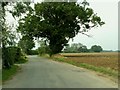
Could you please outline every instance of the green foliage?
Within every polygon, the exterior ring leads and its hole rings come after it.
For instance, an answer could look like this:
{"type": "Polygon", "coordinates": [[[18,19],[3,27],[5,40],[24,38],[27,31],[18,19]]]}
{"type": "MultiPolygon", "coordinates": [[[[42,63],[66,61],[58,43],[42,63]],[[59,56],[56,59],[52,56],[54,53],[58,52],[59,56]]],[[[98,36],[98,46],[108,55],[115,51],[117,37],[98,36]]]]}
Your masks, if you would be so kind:
{"type": "MultiPolygon", "coordinates": [[[[4,49],[6,46],[13,46],[17,43],[15,43],[15,37],[16,39],[15,35],[11,29],[12,29],[12,26],[9,25],[6,20],[6,12],[8,12],[8,10],[7,6],[11,5],[8,3],[10,2],[6,2],[2,1],[4,2],[0,2],[0,13],[1,11],[0,16],[0,25],[1,29],[0,36],[1,34],[0,39],[0,43],[4,49]]],[[[12,3],[11,2],[11,4],[12,4],[12,3]]]]}
{"type": "Polygon", "coordinates": [[[88,51],[87,46],[83,45],[85,46],[83,46],[78,49],[80,53],[81,52],[89,52],[89,49],[88,51]]]}
{"type": "Polygon", "coordinates": [[[17,17],[21,17],[23,13],[24,14],[27,12],[31,13],[33,10],[31,6],[30,7],[30,2],[22,2],[25,0],[21,1],[21,0],[19,2],[19,0],[14,3],[17,5],[15,5],[13,10],[10,10],[10,12],[14,18],[17,17]]]}
{"type": "Polygon", "coordinates": [[[38,50],[30,50],[28,54],[29,55],[38,55],[38,50]]]}
{"type": "Polygon", "coordinates": [[[29,36],[23,36],[22,39],[20,39],[19,43],[18,41],[18,46],[21,47],[22,51],[27,54],[30,54],[31,52],[31,50],[34,46],[35,48],[35,42],[34,44],[33,38],[32,38],[29,36]]]}
{"type": "Polygon", "coordinates": [[[13,59],[8,59],[9,57],[9,50],[6,48],[2,48],[2,61],[3,59],[2,66],[4,68],[10,68],[14,63],[13,59]]]}
{"type": "Polygon", "coordinates": [[[49,54],[50,52],[50,50],[48,46],[45,41],[41,40],[40,43],[40,48],[39,46],[38,51],[39,55],[49,54]]]}
{"type": "Polygon", "coordinates": [[[40,56],[43,56],[41,55],[46,54],[46,48],[44,47],[39,47],[38,50],[40,56]]]}
{"type": "Polygon", "coordinates": [[[88,7],[89,4],[85,1],[83,3],[79,3],[79,4],[75,2],[44,2],[35,4],[34,10],[30,13],[26,14],[28,15],[26,16],[19,21],[19,25],[18,30],[19,31],[24,35],[41,38],[46,38],[44,39],[48,40],[50,51],[51,52],[48,54],[52,55],[61,52],[61,51],[65,45],[66,46],[69,40],[74,37],[79,33],[85,34],[84,33],[84,32],[88,32],[91,28],[101,26],[105,23],[103,22],[102,22],[101,18],[96,15],[93,11],[94,10],[88,7]]]}
{"type": "Polygon", "coordinates": [[[6,22],[6,12],[10,11],[5,7],[7,6],[11,5],[10,4],[14,6],[14,2],[9,2],[11,3],[7,2],[3,2],[5,1],[1,2],[0,3],[0,13],[1,11],[0,18],[0,26],[2,30],[2,32],[0,32],[1,37],[0,38],[0,45],[2,45],[2,57],[3,63],[2,61],[3,65],[2,63],[3,68],[11,68],[14,64],[15,62],[20,61],[17,59],[21,58],[20,55],[21,57],[21,53],[20,49],[13,47],[8,47],[10,46],[14,46],[16,44],[15,40],[15,36],[11,29],[13,28],[9,26],[8,26],[6,22]]]}
{"type": "MultiPolygon", "coordinates": [[[[4,55],[2,55],[3,63],[3,68],[12,68],[10,67],[14,65],[14,63],[18,63],[21,62],[26,61],[26,57],[25,56],[22,52],[20,48],[16,47],[6,47],[8,48],[4,48],[2,51],[4,52],[4,55]]],[[[3,53],[2,52],[2,54],[3,54],[3,53]]]]}
{"type": "Polygon", "coordinates": [[[7,48],[8,52],[8,56],[7,59],[9,56],[9,61],[12,61],[13,63],[13,64],[18,61],[19,57],[20,59],[21,53],[20,48],[16,47],[9,47],[7,48]]]}
{"type": "Polygon", "coordinates": [[[7,25],[4,24],[2,27],[2,46],[6,47],[7,46],[11,46],[15,45],[15,36],[11,30],[12,28],[7,25]]]}
{"type": "Polygon", "coordinates": [[[91,51],[96,52],[101,52],[103,50],[101,46],[97,45],[99,46],[95,45],[94,45],[91,47],[91,51]]]}
{"type": "Polygon", "coordinates": [[[54,57],[56,58],[52,58],[57,61],[64,62],[65,58],[64,57],[58,58],[60,57],[54,57]]]}
{"type": "Polygon", "coordinates": [[[19,64],[20,64],[28,62],[27,61],[27,57],[24,55],[22,55],[18,60],[18,61],[14,63],[19,64]]]}
{"type": "Polygon", "coordinates": [[[12,54],[9,52],[11,52],[7,47],[7,46],[11,46],[15,43],[14,38],[15,40],[15,36],[12,32],[11,29],[6,23],[6,17],[5,19],[7,9],[5,8],[8,4],[8,2],[0,2],[0,12],[1,10],[0,19],[0,26],[2,30],[0,33],[1,34],[0,45],[2,45],[2,60],[3,60],[2,64],[3,68],[9,68],[14,64],[14,60],[12,58],[13,58],[12,56],[11,58],[12,54]],[[9,59],[11,57],[10,61],[9,59]]]}
{"type": "Polygon", "coordinates": [[[68,45],[64,48],[63,52],[68,53],[79,53],[83,52],[81,53],[88,52],[99,52],[103,51],[102,47],[98,45],[99,46],[95,45],[94,45],[90,48],[92,49],[87,49],[87,46],[84,45],[80,43],[75,43],[71,44],[71,45],[72,46],[68,45]]]}

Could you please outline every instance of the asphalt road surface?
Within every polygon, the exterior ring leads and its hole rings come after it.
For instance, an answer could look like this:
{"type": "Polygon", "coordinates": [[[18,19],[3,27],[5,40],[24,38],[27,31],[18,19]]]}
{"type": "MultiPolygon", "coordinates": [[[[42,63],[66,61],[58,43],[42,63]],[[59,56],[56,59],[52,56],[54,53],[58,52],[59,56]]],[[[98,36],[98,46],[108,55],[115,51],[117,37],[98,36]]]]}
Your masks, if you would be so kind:
{"type": "Polygon", "coordinates": [[[21,65],[22,69],[10,80],[4,83],[3,88],[117,88],[117,84],[110,80],[104,77],[100,76],[99,76],[94,72],[81,68],[65,63],[56,62],[48,59],[36,56],[28,56],[29,60],[26,64],[21,65]]]}

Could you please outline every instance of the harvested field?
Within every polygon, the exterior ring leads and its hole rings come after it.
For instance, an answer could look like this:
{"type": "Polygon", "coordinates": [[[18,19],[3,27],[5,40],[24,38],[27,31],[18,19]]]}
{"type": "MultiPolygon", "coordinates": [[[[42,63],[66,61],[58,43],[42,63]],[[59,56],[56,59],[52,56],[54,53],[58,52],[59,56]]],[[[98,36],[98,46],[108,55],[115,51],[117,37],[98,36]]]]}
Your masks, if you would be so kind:
{"type": "Polygon", "coordinates": [[[109,68],[114,70],[118,70],[118,53],[116,52],[111,52],[107,53],[64,53],[60,54],[63,55],[63,56],[68,58],[66,60],[69,62],[73,62],[77,64],[84,63],[85,63],[99,67],[102,67],[109,68]]]}

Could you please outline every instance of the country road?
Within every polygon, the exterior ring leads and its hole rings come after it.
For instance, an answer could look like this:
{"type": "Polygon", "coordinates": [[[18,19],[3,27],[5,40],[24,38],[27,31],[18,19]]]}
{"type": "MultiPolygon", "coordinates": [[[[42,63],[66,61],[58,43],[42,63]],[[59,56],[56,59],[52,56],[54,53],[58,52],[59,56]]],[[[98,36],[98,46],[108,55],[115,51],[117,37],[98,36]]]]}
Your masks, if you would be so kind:
{"type": "Polygon", "coordinates": [[[29,61],[21,66],[21,71],[20,71],[10,80],[4,83],[3,88],[117,88],[117,84],[116,84],[110,80],[104,77],[99,76],[95,73],[91,71],[81,68],[68,64],[64,63],[57,62],[44,58],[36,56],[28,56],[29,61]]]}

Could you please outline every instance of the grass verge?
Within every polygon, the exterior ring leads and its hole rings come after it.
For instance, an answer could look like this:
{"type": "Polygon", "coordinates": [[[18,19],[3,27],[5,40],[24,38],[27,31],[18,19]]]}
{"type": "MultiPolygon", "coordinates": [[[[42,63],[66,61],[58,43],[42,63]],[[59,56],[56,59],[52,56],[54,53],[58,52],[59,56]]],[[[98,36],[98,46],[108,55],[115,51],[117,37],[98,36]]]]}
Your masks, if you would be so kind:
{"type": "Polygon", "coordinates": [[[14,75],[15,75],[20,68],[19,66],[15,65],[14,65],[9,69],[3,69],[2,72],[2,81],[3,83],[7,80],[11,79],[13,76],[14,75]]]}
{"type": "Polygon", "coordinates": [[[116,79],[118,78],[118,72],[114,70],[111,69],[111,68],[97,67],[96,66],[84,63],[80,63],[72,61],[65,60],[67,59],[64,57],[52,57],[53,60],[61,62],[65,62],[76,66],[85,68],[91,70],[98,72],[102,74],[110,76],[116,79]]]}
{"type": "Polygon", "coordinates": [[[95,66],[84,63],[81,63],[80,66],[81,67],[85,68],[98,72],[111,76],[115,78],[119,77],[118,76],[118,72],[109,68],[99,67],[95,67],[95,66]]]}

